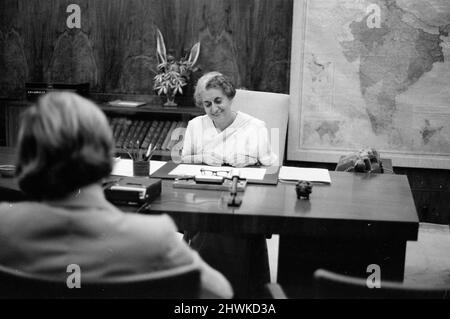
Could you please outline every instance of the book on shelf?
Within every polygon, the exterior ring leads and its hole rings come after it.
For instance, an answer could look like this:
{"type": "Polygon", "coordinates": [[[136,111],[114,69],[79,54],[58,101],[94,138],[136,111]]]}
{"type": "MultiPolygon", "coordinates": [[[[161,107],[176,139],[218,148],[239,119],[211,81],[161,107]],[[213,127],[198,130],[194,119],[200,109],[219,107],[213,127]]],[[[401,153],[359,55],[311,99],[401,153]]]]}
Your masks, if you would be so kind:
{"type": "Polygon", "coordinates": [[[126,131],[126,124],[127,120],[125,117],[121,117],[116,127],[117,132],[115,142],[116,140],[116,147],[119,148],[121,147],[121,143],[123,143],[123,141],[124,135],[122,138],[121,136],[126,134],[125,129],[126,131]],[[121,138],[123,140],[120,142],[121,138]]]}
{"type": "Polygon", "coordinates": [[[171,139],[171,135],[176,126],[177,126],[178,122],[179,121],[172,121],[168,132],[167,133],[162,145],[161,148],[164,151],[168,150],[167,147],[171,139]]]}
{"type": "Polygon", "coordinates": [[[139,120],[134,122],[136,122],[136,124],[134,130],[130,136],[131,136],[130,140],[128,142],[127,147],[130,148],[136,147],[135,143],[138,141],[139,141],[139,145],[141,145],[143,141],[138,139],[139,133],[139,132],[142,128],[144,122],[143,120],[139,120]]]}
{"type": "Polygon", "coordinates": [[[162,129],[164,125],[165,121],[159,121],[158,125],[153,134],[152,138],[150,142],[153,146],[155,146],[161,133],[162,129]]]}
{"type": "Polygon", "coordinates": [[[156,150],[161,150],[161,147],[165,139],[170,128],[171,124],[172,121],[168,120],[164,122],[164,125],[161,131],[161,133],[156,142],[155,147],[156,150]]]}
{"type": "Polygon", "coordinates": [[[144,144],[141,146],[145,149],[147,149],[148,148],[152,138],[153,134],[153,133],[157,127],[159,121],[155,120],[153,121],[152,121],[151,125],[148,130],[144,140],[144,144]]]}
{"type": "Polygon", "coordinates": [[[119,124],[119,119],[118,117],[114,117],[112,118],[108,118],[111,129],[113,133],[114,140],[118,139],[117,138],[117,127],[119,124]]]}
{"type": "Polygon", "coordinates": [[[122,146],[122,148],[135,148],[134,142],[135,143],[137,142],[133,140],[132,139],[132,138],[137,126],[137,120],[131,120],[131,124],[129,129],[125,137],[124,142],[122,146]]]}
{"type": "Polygon", "coordinates": [[[152,123],[152,121],[150,120],[147,121],[143,121],[143,124],[141,129],[137,138],[139,141],[143,141],[141,143],[141,148],[147,149],[149,145],[145,146],[145,140],[146,134],[150,127],[152,123]]]}
{"type": "Polygon", "coordinates": [[[144,127],[146,122],[148,121],[144,120],[140,120],[137,128],[134,135],[134,139],[139,141],[139,144],[141,148],[144,141],[144,140],[145,139],[141,138],[141,133],[144,127]]]}
{"type": "Polygon", "coordinates": [[[124,122],[123,122],[119,137],[118,136],[118,140],[116,142],[116,147],[118,148],[122,148],[125,142],[126,137],[129,131],[132,124],[132,120],[125,118],[124,122]]]}
{"type": "Polygon", "coordinates": [[[124,119],[123,117],[116,117],[115,120],[116,118],[115,124],[113,128],[113,135],[115,140],[117,141],[118,138],[121,130],[124,119]]]}
{"type": "Polygon", "coordinates": [[[108,115],[107,119],[108,117],[109,128],[110,126],[112,133],[113,131],[114,140],[116,140],[117,136],[117,132],[116,134],[117,128],[117,124],[119,120],[119,118],[115,117],[109,117],[108,115]]]}
{"type": "Polygon", "coordinates": [[[169,150],[172,150],[173,146],[179,142],[183,139],[183,135],[180,135],[179,129],[182,129],[184,124],[184,122],[183,121],[179,121],[177,124],[177,125],[171,135],[170,140],[167,146],[168,151],[169,150]]]}

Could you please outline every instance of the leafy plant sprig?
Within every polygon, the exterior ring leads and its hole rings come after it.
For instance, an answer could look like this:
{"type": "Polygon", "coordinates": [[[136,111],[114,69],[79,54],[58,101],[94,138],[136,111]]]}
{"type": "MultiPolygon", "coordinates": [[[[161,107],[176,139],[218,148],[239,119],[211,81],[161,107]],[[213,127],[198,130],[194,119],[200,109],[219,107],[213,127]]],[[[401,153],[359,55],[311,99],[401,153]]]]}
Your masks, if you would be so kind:
{"type": "Polygon", "coordinates": [[[178,61],[171,55],[167,54],[163,36],[159,29],[157,29],[157,43],[158,73],[154,78],[154,89],[158,95],[169,95],[183,94],[183,88],[187,83],[198,59],[200,51],[200,42],[197,42],[191,49],[188,57],[183,57],[178,61]]]}

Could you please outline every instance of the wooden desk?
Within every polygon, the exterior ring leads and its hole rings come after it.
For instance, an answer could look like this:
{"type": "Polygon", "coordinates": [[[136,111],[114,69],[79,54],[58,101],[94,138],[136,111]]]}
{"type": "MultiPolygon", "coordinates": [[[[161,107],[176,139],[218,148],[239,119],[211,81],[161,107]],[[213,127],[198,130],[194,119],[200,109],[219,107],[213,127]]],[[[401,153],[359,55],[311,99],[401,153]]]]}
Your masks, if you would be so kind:
{"type": "MultiPolygon", "coordinates": [[[[227,206],[228,192],[172,188],[172,180],[163,180],[161,197],[152,202],[147,213],[167,213],[173,217],[180,229],[222,232],[280,234],[278,281],[291,297],[310,297],[312,292],[312,274],[316,268],[324,268],[356,276],[367,277],[366,269],[369,264],[378,264],[381,268],[381,279],[403,281],[406,244],[407,240],[417,240],[418,226],[418,218],[407,178],[403,175],[381,174],[359,174],[330,171],[332,185],[314,185],[309,201],[297,199],[294,184],[262,185],[248,185],[244,193],[241,208],[231,208],[227,206]]],[[[14,189],[13,179],[0,178],[0,187],[14,189]]]]}
{"type": "Polygon", "coordinates": [[[248,185],[243,198],[242,206],[238,208],[231,208],[227,206],[228,193],[202,190],[193,190],[173,188],[170,181],[163,181],[163,191],[161,197],[152,203],[150,209],[150,213],[161,213],[166,212],[173,217],[180,229],[222,232],[280,234],[278,281],[292,297],[311,296],[312,282],[312,273],[318,268],[324,268],[355,276],[368,277],[367,266],[374,263],[381,267],[381,279],[403,281],[406,244],[407,240],[417,240],[418,226],[418,218],[406,176],[386,174],[356,174],[341,172],[330,172],[332,185],[314,185],[309,201],[297,200],[294,185],[280,183],[276,186],[248,185]]]}

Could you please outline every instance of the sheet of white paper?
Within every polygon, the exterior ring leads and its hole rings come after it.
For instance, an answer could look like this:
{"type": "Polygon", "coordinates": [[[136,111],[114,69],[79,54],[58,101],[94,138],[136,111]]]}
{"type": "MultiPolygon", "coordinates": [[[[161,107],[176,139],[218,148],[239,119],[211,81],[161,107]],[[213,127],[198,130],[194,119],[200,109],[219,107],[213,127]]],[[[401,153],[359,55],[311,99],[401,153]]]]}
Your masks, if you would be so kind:
{"type": "Polygon", "coordinates": [[[191,176],[200,175],[201,173],[201,169],[203,168],[208,170],[217,171],[227,171],[227,172],[231,170],[231,168],[226,167],[222,169],[221,167],[207,166],[194,165],[184,164],[180,164],[174,169],[170,172],[169,171],[168,175],[179,176],[187,175],[191,176]]]}
{"type": "MultiPolygon", "coordinates": [[[[190,176],[201,175],[201,168],[206,170],[219,172],[224,171],[229,172],[235,168],[230,167],[226,167],[220,166],[219,167],[213,166],[207,166],[184,164],[180,164],[167,175],[179,176],[188,175],[190,176]]],[[[266,172],[266,168],[236,168],[240,172],[240,177],[248,179],[259,180],[263,180],[266,172]]]]}
{"type": "Polygon", "coordinates": [[[240,177],[248,179],[259,180],[263,180],[266,173],[266,169],[264,168],[239,168],[240,173],[240,177]]]}
{"type": "Polygon", "coordinates": [[[292,167],[286,166],[282,166],[279,173],[279,180],[291,180],[289,181],[303,180],[312,182],[331,183],[331,179],[329,173],[329,171],[325,169],[309,168],[292,167]]]}
{"type": "MultiPolygon", "coordinates": [[[[132,177],[133,175],[133,167],[132,160],[130,159],[117,159],[119,160],[115,160],[115,162],[113,170],[111,174],[113,175],[126,176],[132,177]]],[[[160,168],[168,162],[163,161],[159,161],[151,160],[150,163],[150,168],[149,173],[150,175],[157,171],[160,168]]]]}

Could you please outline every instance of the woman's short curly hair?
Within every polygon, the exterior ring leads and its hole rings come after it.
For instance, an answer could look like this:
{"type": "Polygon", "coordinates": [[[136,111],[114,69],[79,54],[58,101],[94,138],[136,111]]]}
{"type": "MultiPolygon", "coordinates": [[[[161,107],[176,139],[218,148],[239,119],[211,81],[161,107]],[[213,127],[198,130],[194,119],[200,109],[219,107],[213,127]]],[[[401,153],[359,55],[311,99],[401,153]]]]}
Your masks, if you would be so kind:
{"type": "Polygon", "coordinates": [[[221,89],[225,96],[226,96],[230,99],[234,98],[236,94],[236,90],[234,85],[230,79],[222,74],[218,72],[210,72],[203,75],[198,81],[195,89],[194,96],[195,102],[198,107],[202,107],[202,99],[201,95],[205,90],[214,88],[221,89]]]}
{"type": "Polygon", "coordinates": [[[17,166],[16,171],[20,188],[27,194],[36,199],[59,199],[68,195],[81,187],[97,182],[110,174],[112,170],[114,146],[112,133],[105,115],[94,103],[74,93],[66,92],[52,92],[41,97],[36,104],[30,107],[23,113],[18,142],[17,166]]]}

